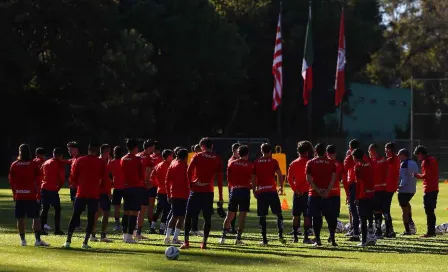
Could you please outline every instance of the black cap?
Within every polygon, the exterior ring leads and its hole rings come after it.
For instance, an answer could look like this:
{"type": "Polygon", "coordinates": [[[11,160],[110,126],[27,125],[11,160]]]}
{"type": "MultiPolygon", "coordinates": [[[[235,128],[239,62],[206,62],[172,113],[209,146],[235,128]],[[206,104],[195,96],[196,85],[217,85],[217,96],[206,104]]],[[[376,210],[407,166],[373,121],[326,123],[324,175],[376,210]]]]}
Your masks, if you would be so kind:
{"type": "Polygon", "coordinates": [[[408,150],[403,148],[404,149],[400,149],[398,153],[398,155],[403,155],[407,157],[409,157],[409,153],[408,150]]]}

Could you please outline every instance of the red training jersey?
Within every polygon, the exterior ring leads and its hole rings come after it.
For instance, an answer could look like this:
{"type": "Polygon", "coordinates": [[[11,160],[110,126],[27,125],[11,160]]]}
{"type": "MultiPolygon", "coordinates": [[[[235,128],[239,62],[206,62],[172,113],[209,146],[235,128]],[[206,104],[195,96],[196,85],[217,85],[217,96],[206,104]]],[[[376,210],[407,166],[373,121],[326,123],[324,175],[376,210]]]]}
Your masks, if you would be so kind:
{"type": "Polygon", "coordinates": [[[367,162],[358,162],[355,167],[356,183],[356,199],[369,199],[374,197],[374,170],[371,162],[367,162]]]}
{"type": "Polygon", "coordinates": [[[72,176],[73,184],[78,187],[76,197],[78,198],[99,199],[100,195],[100,186],[104,179],[108,179],[107,167],[105,161],[93,155],[87,155],[76,159],[76,160],[72,167],[73,178],[72,176]]]}
{"type": "Polygon", "coordinates": [[[9,177],[9,181],[12,189],[14,200],[39,200],[40,196],[38,193],[38,185],[41,173],[38,164],[33,161],[24,161],[18,160],[13,162],[10,168],[9,177]]]}
{"type": "Polygon", "coordinates": [[[398,156],[394,154],[392,154],[392,156],[387,158],[387,162],[388,166],[386,182],[386,191],[389,192],[396,192],[398,189],[399,177],[400,165],[400,161],[398,156]]]}
{"type": "Polygon", "coordinates": [[[160,163],[163,162],[163,157],[160,155],[162,154],[152,153],[150,156],[153,167],[154,167],[160,163]]]}
{"type": "MultiPolygon", "coordinates": [[[[336,173],[336,167],[334,163],[325,157],[317,157],[308,161],[306,167],[306,174],[310,174],[312,178],[315,185],[320,189],[328,189],[331,182],[333,173],[336,173]]],[[[313,189],[312,186],[309,186],[309,196],[320,196],[320,194],[313,189]]]]}
{"type": "Polygon", "coordinates": [[[306,179],[306,165],[309,159],[303,157],[299,157],[290,164],[288,169],[287,178],[291,188],[295,194],[296,193],[300,194],[307,193],[309,190],[309,186],[310,186],[306,179]]]}
{"type": "Polygon", "coordinates": [[[273,192],[277,192],[277,183],[275,177],[276,172],[280,170],[279,165],[277,160],[270,157],[261,157],[256,159],[254,163],[254,174],[256,177],[256,182],[257,188],[256,193],[273,192]]]}
{"type": "Polygon", "coordinates": [[[109,158],[105,159],[103,158],[99,158],[101,159],[105,162],[106,166],[106,177],[102,179],[102,181],[100,185],[100,194],[111,195],[112,185],[112,181],[110,178],[111,169],[109,165],[110,161],[110,159],[109,158]]]}
{"type": "Polygon", "coordinates": [[[336,176],[334,184],[332,189],[330,190],[329,194],[330,198],[332,196],[340,196],[340,183],[344,181],[344,177],[345,173],[344,172],[344,168],[343,163],[342,163],[335,159],[329,159],[335,166],[335,172],[336,176]]]}
{"type": "Polygon", "coordinates": [[[163,161],[158,164],[155,167],[151,173],[150,177],[153,184],[158,187],[157,192],[159,194],[167,194],[166,187],[166,178],[168,169],[171,163],[171,162],[167,161],[163,161]]]}
{"type": "Polygon", "coordinates": [[[114,189],[124,189],[124,175],[121,166],[121,160],[119,159],[114,159],[110,161],[108,165],[108,169],[112,176],[112,185],[114,189]]]}
{"type": "MultiPolygon", "coordinates": [[[[38,165],[39,169],[43,169],[42,168],[43,163],[47,160],[45,158],[37,157],[36,158],[32,160],[38,165]]],[[[42,181],[42,175],[41,175],[38,181],[38,193],[40,194],[41,187],[42,181]]],[[[65,179],[65,175],[64,173],[64,177],[65,179]]]]}
{"type": "Polygon", "coordinates": [[[220,198],[222,197],[222,174],[223,168],[222,161],[216,153],[210,152],[201,152],[194,155],[188,167],[188,177],[191,184],[191,190],[195,192],[214,192],[214,179],[216,175],[218,179],[219,194],[220,198]]]}
{"type": "Polygon", "coordinates": [[[120,163],[124,178],[124,187],[127,188],[141,187],[145,187],[144,178],[145,180],[146,170],[143,163],[141,158],[129,153],[122,158],[120,163]]]}
{"type": "Polygon", "coordinates": [[[247,188],[251,189],[252,187],[251,180],[254,168],[253,163],[247,160],[240,159],[236,159],[229,164],[227,170],[227,176],[228,184],[229,188],[247,188]]]}
{"type": "Polygon", "coordinates": [[[229,158],[228,162],[227,166],[228,166],[234,161],[238,160],[238,158],[233,155],[229,158]]]}
{"type": "Polygon", "coordinates": [[[188,180],[187,173],[188,166],[186,162],[182,161],[174,160],[169,166],[167,170],[166,179],[166,189],[169,199],[173,198],[188,199],[190,192],[190,184],[188,180]]]}
{"type": "Polygon", "coordinates": [[[430,156],[426,156],[423,160],[421,166],[421,168],[422,174],[418,174],[416,175],[418,179],[423,179],[423,189],[424,193],[427,193],[440,190],[439,189],[439,169],[437,160],[434,157],[430,156]]]}
{"type": "MultiPolygon", "coordinates": [[[[354,161],[350,150],[348,150],[346,154],[347,154],[345,159],[344,160],[344,169],[346,172],[347,183],[350,184],[356,182],[356,176],[354,170],[355,165],[356,165],[355,161],[354,161]]],[[[369,162],[371,161],[369,157],[366,155],[364,155],[363,160],[369,162]]]]}
{"type": "Polygon", "coordinates": [[[49,191],[59,191],[62,187],[64,183],[65,179],[65,163],[61,160],[55,159],[53,158],[48,160],[43,164],[41,168],[42,174],[42,180],[41,189],[49,191]]]}
{"type": "Polygon", "coordinates": [[[386,158],[379,156],[375,158],[372,158],[372,164],[374,176],[374,181],[375,187],[374,185],[375,192],[386,191],[388,170],[389,167],[386,158]]]}
{"type": "Polygon", "coordinates": [[[73,182],[72,178],[72,174],[73,166],[75,162],[80,156],[75,156],[77,157],[74,157],[66,161],[70,168],[69,182],[68,180],[69,186],[71,188],[76,188],[76,187],[73,182]]]}

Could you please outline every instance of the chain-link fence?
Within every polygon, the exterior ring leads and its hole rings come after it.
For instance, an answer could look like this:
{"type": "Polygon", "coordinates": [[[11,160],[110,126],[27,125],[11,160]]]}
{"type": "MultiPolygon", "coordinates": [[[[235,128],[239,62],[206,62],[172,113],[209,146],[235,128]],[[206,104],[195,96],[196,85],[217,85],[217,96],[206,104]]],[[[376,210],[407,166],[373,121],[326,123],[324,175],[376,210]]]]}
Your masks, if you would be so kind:
{"type": "Polygon", "coordinates": [[[413,78],[411,83],[412,87],[412,103],[410,123],[410,138],[408,142],[409,149],[413,149],[418,145],[422,145],[426,146],[429,152],[438,159],[441,177],[448,177],[448,78],[427,78],[417,79],[413,78]]]}

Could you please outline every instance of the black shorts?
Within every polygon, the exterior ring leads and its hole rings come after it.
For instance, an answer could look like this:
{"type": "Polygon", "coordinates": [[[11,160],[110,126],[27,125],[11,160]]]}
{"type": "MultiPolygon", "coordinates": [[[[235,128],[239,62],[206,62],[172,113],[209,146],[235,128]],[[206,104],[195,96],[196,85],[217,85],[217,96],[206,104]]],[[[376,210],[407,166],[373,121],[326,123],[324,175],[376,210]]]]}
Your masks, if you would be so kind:
{"type": "Polygon", "coordinates": [[[124,189],[123,202],[124,202],[123,206],[123,210],[126,211],[140,211],[142,203],[142,199],[144,196],[144,192],[145,188],[135,187],[133,188],[128,188],[124,189]]]}
{"type": "Polygon", "coordinates": [[[167,198],[167,194],[158,194],[157,197],[157,207],[156,205],[157,210],[165,210],[170,208],[170,204],[168,202],[167,198]]]}
{"type": "Polygon", "coordinates": [[[148,198],[156,198],[157,196],[157,189],[159,188],[155,187],[151,187],[153,188],[148,189],[148,198]]]}
{"type": "Polygon", "coordinates": [[[293,204],[292,215],[295,216],[301,216],[303,213],[303,216],[307,216],[308,214],[308,192],[307,192],[302,195],[294,194],[293,199],[293,204]]]}
{"type": "Polygon", "coordinates": [[[42,206],[46,206],[59,207],[61,206],[60,201],[60,197],[58,192],[56,191],[50,191],[42,189],[41,194],[41,202],[42,206]]]}
{"type": "Polygon", "coordinates": [[[438,192],[439,191],[434,191],[432,192],[424,193],[423,200],[424,204],[424,208],[427,209],[436,209],[437,204],[438,192]]]}
{"type": "Polygon", "coordinates": [[[187,207],[187,199],[176,198],[172,198],[171,201],[171,210],[173,214],[173,216],[185,216],[187,207]]]}
{"type": "Polygon", "coordinates": [[[36,200],[16,200],[15,203],[15,217],[16,219],[29,218],[39,218],[40,210],[40,202],[36,200]]]}
{"type": "Polygon", "coordinates": [[[228,207],[228,211],[233,212],[249,212],[250,204],[250,189],[248,188],[234,188],[230,191],[228,207]]]}
{"type": "Polygon", "coordinates": [[[328,206],[328,212],[333,216],[339,217],[340,216],[341,198],[340,196],[331,196],[324,200],[325,201],[327,206],[328,206]]]}
{"type": "Polygon", "coordinates": [[[331,205],[336,199],[329,198],[325,199],[320,196],[309,196],[308,201],[308,214],[310,217],[317,216],[335,217],[336,216],[337,218],[337,212],[335,208],[331,205]]]}
{"type": "Polygon", "coordinates": [[[76,198],[77,191],[77,187],[70,187],[70,196],[71,202],[74,202],[76,198]]]}
{"type": "Polygon", "coordinates": [[[360,217],[368,217],[373,216],[374,208],[374,201],[371,197],[370,199],[359,199],[358,202],[357,206],[358,210],[358,213],[360,217]]]}
{"type": "Polygon", "coordinates": [[[116,206],[121,205],[122,200],[124,196],[124,189],[115,189],[114,188],[113,193],[112,205],[116,206]]]}
{"type": "Polygon", "coordinates": [[[210,218],[213,214],[213,207],[214,193],[212,192],[190,192],[189,198],[187,202],[187,213],[191,215],[192,217],[200,215],[201,210],[204,218],[210,218]]]}
{"type": "Polygon", "coordinates": [[[388,192],[384,191],[376,191],[374,197],[374,210],[377,211],[386,211],[391,208],[387,205],[389,205],[389,196],[388,192]]]}
{"type": "Polygon", "coordinates": [[[402,207],[407,207],[409,204],[411,199],[413,198],[414,194],[415,193],[398,193],[398,197],[399,205],[402,207]]]}
{"type": "Polygon", "coordinates": [[[99,207],[104,211],[110,211],[111,207],[111,202],[110,198],[108,194],[101,194],[100,197],[99,203],[99,207]]]}
{"type": "Polygon", "coordinates": [[[281,209],[281,205],[279,196],[277,192],[265,192],[257,194],[257,215],[260,216],[267,216],[269,212],[269,208],[270,208],[272,213],[276,215],[280,215],[282,213],[281,209]]]}
{"type": "Polygon", "coordinates": [[[76,198],[74,204],[74,211],[85,211],[86,207],[87,207],[88,214],[89,213],[96,213],[98,210],[98,205],[99,201],[98,199],[84,198],[76,198]]]}

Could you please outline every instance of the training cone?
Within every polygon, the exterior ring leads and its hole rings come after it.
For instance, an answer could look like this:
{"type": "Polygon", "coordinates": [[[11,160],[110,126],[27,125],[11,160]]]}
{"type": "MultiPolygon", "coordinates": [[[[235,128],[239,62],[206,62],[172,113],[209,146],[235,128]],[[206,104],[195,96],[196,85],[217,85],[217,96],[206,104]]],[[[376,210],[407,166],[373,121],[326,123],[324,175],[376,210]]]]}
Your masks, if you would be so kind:
{"type": "Polygon", "coordinates": [[[448,184],[448,180],[445,180],[445,184],[448,184]]]}
{"type": "Polygon", "coordinates": [[[289,206],[288,203],[286,199],[283,199],[281,206],[282,210],[289,210],[289,206]]]}

